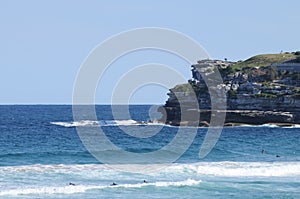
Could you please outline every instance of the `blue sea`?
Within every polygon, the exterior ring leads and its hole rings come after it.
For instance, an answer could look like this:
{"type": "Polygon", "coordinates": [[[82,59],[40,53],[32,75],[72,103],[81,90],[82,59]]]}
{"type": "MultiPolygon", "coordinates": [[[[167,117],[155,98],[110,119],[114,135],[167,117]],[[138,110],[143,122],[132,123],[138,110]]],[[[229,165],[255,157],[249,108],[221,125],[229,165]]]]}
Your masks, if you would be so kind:
{"type": "MultiPolygon", "coordinates": [[[[101,160],[95,153],[90,153],[89,148],[85,146],[77,130],[86,131],[100,128],[111,142],[121,150],[143,156],[161,149],[176,138],[179,128],[159,124],[142,122],[151,119],[149,115],[150,105],[133,105],[129,107],[131,119],[123,118],[114,119],[110,105],[96,105],[97,121],[87,119],[74,122],[71,105],[1,105],[0,110],[0,198],[146,198],[262,198],[300,198],[300,130],[299,126],[285,128],[268,125],[251,127],[247,126],[239,127],[224,127],[221,135],[211,152],[204,158],[199,159],[199,151],[207,132],[208,128],[198,128],[192,142],[183,154],[179,154],[177,159],[173,162],[154,161],[151,165],[152,159],[138,164],[129,160],[113,165],[101,160]],[[149,135],[144,137],[137,137],[128,134],[130,132],[149,135]],[[132,172],[125,169],[134,168],[132,172]],[[152,135],[152,131],[159,131],[152,135]],[[117,185],[111,186],[114,181],[117,185]]],[[[181,128],[188,138],[191,128],[181,128]]],[[[113,152],[97,151],[102,155],[106,153],[108,160],[113,152]]],[[[164,151],[164,157],[176,153],[172,151],[164,151]]],[[[124,160],[121,156],[116,156],[114,160],[124,160]]]]}

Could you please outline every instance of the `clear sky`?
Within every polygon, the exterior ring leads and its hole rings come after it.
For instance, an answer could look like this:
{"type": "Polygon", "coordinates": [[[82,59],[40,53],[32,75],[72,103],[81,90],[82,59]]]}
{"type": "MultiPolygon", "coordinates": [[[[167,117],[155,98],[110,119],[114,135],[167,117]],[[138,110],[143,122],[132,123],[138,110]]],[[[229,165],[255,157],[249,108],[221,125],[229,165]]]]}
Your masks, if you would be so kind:
{"type": "MultiPolygon", "coordinates": [[[[98,44],[113,35],[129,29],[145,27],[160,27],[174,29],[191,37],[203,46],[212,58],[235,60],[245,59],[253,55],[261,53],[278,53],[282,51],[293,51],[300,50],[300,11],[300,1],[296,0],[244,0],[231,0],[223,1],[211,0],[207,1],[195,0],[178,1],[174,0],[154,0],[150,1],[142,0],[91,0],[87,1],[71,0],[50,0],[46,1],[32,0],[0,0],[0,104],[72,104],[73,84],[80,66],[91,50],[98,44]]],[[[182,60],[169,54],[149,51],[142,54],[132,55],[115,64],[106,74],[107,83],[97,88],[96,103],[110,103],[110,94],[113,82],[126,71],[119,70],[120,65],[127,65],[126,70],[144,63],[155,62],[167,64],[179,70],[186,78],[190,78],[190,66],[182,60]]],[[[150,86],[142,88],[131,98],[131,103],[157,103],[163,104],[167,97],[167,89],[156,86],[150,86]]]]}

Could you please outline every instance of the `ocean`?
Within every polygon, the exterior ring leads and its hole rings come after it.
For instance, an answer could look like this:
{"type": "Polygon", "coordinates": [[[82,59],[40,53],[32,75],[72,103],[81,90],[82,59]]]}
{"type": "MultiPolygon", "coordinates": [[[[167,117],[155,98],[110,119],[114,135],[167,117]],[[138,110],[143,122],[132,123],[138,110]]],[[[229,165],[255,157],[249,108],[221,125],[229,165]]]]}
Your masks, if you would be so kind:
{"type": "MultiPolygon", "coordinates": [[[[82,131],[101,128],[109,140],[122,151],[142,155],[161,150],[166,145],[176,138],[179,128],[154,123],[150,124],[142,122],[151,119],[149,115],[150,105],[131,105],[129,109],[131,118],[113,117],[111,107],[107,105],[96,105],[97,121],[92,120],[74,121],[71,105],[0,105],[0,198],[146,198],[262,198],[300,198],[300,126],[286,128],[269,125],[258,126],[228,127],[223,128],[221,135],[211,152],[205,158],[199,158],[199,152],[208,129],[204,128],[194,129],[196,133],[191,143],[182,154],[175,154],[179,157],[173,162],[164,161],[164,159],[146,159],[144,163],[137,164],[120,156],[115,156],[112,162],[107,161],[114,152],[98,151],[100,155],[107,153],[108,157],[90,153],[78,133],[77,127],[82,131]],[[149,135],[144,137],[136,137],[127,133],[130,132],[149,135]],[[133,168],[137,170],[130,172],[125,168],[133,168]],[[115,164],[114,160],[120,160],[120,164],[115,164]],[[113,181],[117,184],[112,186],[113,181]],[[150,133],[156,131],[154,135],[150,133]]],[[[181,128],[186,137],[190,137],[190,128],[181,128]]],[[[173,151],[164,151],[162,158],[174,155],[173,151]]]]}

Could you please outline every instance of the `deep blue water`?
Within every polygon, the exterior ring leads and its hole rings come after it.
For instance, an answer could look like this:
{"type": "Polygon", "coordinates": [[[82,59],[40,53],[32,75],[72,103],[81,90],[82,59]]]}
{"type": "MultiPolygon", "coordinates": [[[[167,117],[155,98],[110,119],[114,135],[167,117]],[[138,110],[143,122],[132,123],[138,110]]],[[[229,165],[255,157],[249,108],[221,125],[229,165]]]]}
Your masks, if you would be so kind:
{"type": "MultiPolygon", "coordinates": [[[[198,153],[207,132],[207,128],[196,129],[197,133],[192,143],[186,151],[175,163],[153,172],[147,173],[137,167],[137,173],[117,170],[108,166],[90,154],[77,133],[76,127],[84,130],[101,128],[109,140],[121,150],[137,154],[151,153],[160,150],[174,139],[178,132],[178,128],[169,126],[138,124],[134,121],[146,121],[150,119],[148,105],[130,106],[131,118],[113,118],[110,106],[96,105],[97,120],[74,121],[72,113],[72,105],[2,105],[0,109],[0,198],[18,197],[25,198],[97,198],[101,197],[126,198],[139,198],[143,196],[149,198],[290,198],[300,198],[300,154],[300,128],[283,128],[267,126],[253,127],[227,127],[222,130],[221,136],[211,152],[204,159],[199,159],[198,153]],[[159,131],[154,135],[148,138],[138,138],[126,133],[149,133],[159,131]],[[109,186],[113,181],[117,181],[118,186],[109,186]],[[77,186],[69,186],[68,182],[73,182],[77,186]],[[150,183],[142,183],[145,178],[150,183]],[[262,154],[262,149],[266,151],[262,154]]],[[[174,151],[164,151],[163,157],[174,155],[174,151]]],[[[146,163],[151,168],[155,168],[159,165],[152,165],[150,161],[146,163]]],[[[130,160],[123,166],[132,167],[130,160]]],[[[185,128],[186,137],[191,129],[185,128]]],[[[161,165],[167,162],[162,161],[161,165]]]]}

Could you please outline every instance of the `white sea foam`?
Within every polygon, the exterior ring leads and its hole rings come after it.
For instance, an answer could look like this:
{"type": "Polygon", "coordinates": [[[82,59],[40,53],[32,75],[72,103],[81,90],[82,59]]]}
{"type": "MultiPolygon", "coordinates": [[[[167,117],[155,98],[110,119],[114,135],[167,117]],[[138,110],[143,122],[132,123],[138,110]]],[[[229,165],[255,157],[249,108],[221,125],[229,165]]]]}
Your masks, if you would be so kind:
{"type": "MultiPolygon", "coordinates": [[[[168,175],[181,173],[185,173],[188,175],[192,173],[200,176],[204,175],[225,176],[232,176],[236,177],[253,176],[271,177],[273,176],[277,177],[284,176],[300,176],[300,162],[226,162],[203,162],[188,164],[172,164],[164,166],[160,165],[145,165],[149,168],[153,167],[153,171],[157,168],[163,168],[156,173],[148,175],[168,175]]],[[[62,164],[56,165],[43,165],[37,164],[35,165],[13,166],[7,166],[1,167],[0,174],[4,175],[8,173],[13,173],[17,175],[19,173],[88,173],[97,172],[97,175],[117,175],[120,171],[112,169],[113,167],[108,165],[98,164],[88,164],[66,165],[62,164]]],[[[129,167],[131,166],[137,168],[139,165],[113,165],[119,167],[129,167]]],[[[144,165],[141,165],[141,169],[144,165]]]]}
{"type": "Polygon", "coordinates": [[[181,181],[177,181],[163,182],[165,181],[149,183],[125,184],[122,184],[113,186],[109,185],[85,185],[67,186],[57,187],[59,186],[53,187],[47,187],[25,188],[5,190],[0,191],[0,196],[10,195],[14,196],[18,195],[39,194],[69,194],[80,193],[85,192],[89,190],[96,189],[127,188],[141,188],[147,186],[165,187],[176,186],[195,186],[201,183],[201,181],[199,180],[187,179],[187,180],[181,181]]]}
{"type": "Polygon", "coordinates": [[[255,125],[243,124],[243,125],[232,127],[229,128],[245,127],[251,127],[255,128],[259,127],[272,128],[300,128],[300,124],[286,124],[285,126],[281,125],[273,124],[269,124],[255,125]]]}
{"type": "Polygon", "coordinates": [[[50,124],[66,127],[81,127],[88,126],[86,127],[99,126],[121,126],[138,125],[163,125],[160,123],[156,123],[150,122],[152,123],[141,121],[141,122],[133,120],[102,120],[98,121],[86,120],[81,120],[83,121],[64,122],[50,122],[50,124]]]}
{"type": "Polygon", "coordinates": [[[275,124],[262,124],[264,125],[260,125],[260,127],[265,127],[274,128],[278,128],[279,126],[275,124]]]}
{"type": "Polygon", "coordinates": [[[31,188],[27,188],[13,189],[0,191],[0,196],[10,195],[14,196],[19,195],[38,194],[70,194],[84,192],[89,189],[102,188],[102,186],[65,186],[61,187],[43,187],[31,188]]]}
{"type": "MultiPolygon", "coordinates": [[[[82,193],[90,190],[111,189],[117,188],[121,189],[136,188],[141,188],[149,186],[160,187],[183,186],[198,186],[205,177],[232,177],[236,178],[255,177],[265,177],[269,179],[285,178],[289,181],[299,179],[300,175],[300,162],[225,162],[203,162],[188,164],[172,164],[164,169],[152,174],[133,174],[121,172],[114,170],[103,164],[87,164],[65,165],[66,164],[42,165],[38,164],[34,165],[12,166],[5,166],[0,168],[0,178],[7,179],[8,182],[15,177],[27,179],[31,176],[36,176],[41,179],[42,184],[29,184],[24,181],[24,185],[19,186],[6,184],[0,188],[0,196],[8,196],[44,194],[67,194],[82,193]],[[44,180],[51,176],[59,179],[63,175],[68,176],[66,179],[74,178],[76,186],[65,186],[69,181],[61,181],[61,187],[58,183],[50,182],[45,185],[44,180]],[[118,185],[112,187],[108,182],[116,178],[118,185]],[[149,179],[149,183],[135,183],[139,179],[149,179]],[[86,184],[84,183],[86,178],[86,184]],[[92,179],[97,179],[96,181],[92,179]]],[[[147,166],[161,167],[161,165],[154,165],[147,166]]],[[[126,167],[131,165],[122,165],[126,167]]]]}
{"type": "Polygon", "coordinates": [[[284,128],[300,128],[300,124],[295,124],[295,125],[283,127],[284,128]]]}
{"type": "Polygon", "coordinates": [[[203,163],[197,166],[197,173],[201,175],[227,176],[234,177],[281,177],[296,176],[300,176],[300,163],[298,162],[241,162],[221,162],[219,163],[203,163]]]}
{"type": "MultiPolygon", "coordinates": [[[[82,120],[82,121],[62,122],[50,122],[50,124],[56,125],[64,127],[81,127],[106,126],[130,126],[149,125],[161,125],[171,127],[175,127],[176,129],[176,126],[172,126],[157,122],[140,121],[130,120],[101,120],[97,121],[87,120],[82,120]]],[[[300,128],[300,124],[291,124],[291,126],[284,126],[282,127],[275,124],[252,125],[249,125],[245,124],[240,126],[235,127],[231,127],[229,128],[248,127],[258,127],[277,128],[300,128]]],[[[192,127],[184,126],[184,128],[194,128],[196,127],[192,127]]],[[[206,127],[197,127],[200,128],[208,128],[206,127]]],[[[220,127],[215,127],[217,128],[219,128],[220,127]]],[[[210,127],[213,128],[215,128],[214,127],[210,127]]]]}
{"type": "Polygon", "coordinates": [[[65,127],[75,127],[79,126],[77,127],[82,126],[98,126],[99,124],[99,122],[98,121],[82,120],[84,121],[72,122],[50,122],[51,124],[65,127]]]}

